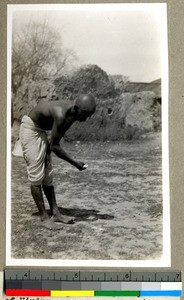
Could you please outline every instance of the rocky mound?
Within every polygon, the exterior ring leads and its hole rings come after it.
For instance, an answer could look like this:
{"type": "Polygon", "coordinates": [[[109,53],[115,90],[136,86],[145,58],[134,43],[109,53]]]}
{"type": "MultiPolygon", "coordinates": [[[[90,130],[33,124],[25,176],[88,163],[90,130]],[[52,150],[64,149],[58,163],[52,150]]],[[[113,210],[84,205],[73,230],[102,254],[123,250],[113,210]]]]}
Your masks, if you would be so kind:
{"type": "Polygon", "coordinates": [[[60,99],[65,99],[74,100],[77,95],[83,93],[89,93],[93,94],[96,98],[100,99],[104,99],[117,96],[117,92],[113,83],[109,78],[109,76],[102,69],[95,65],[88,65],[81,68],[74,73],[71,77],[67,76],[63,76],[55,80],[56,92],[60,99]]]}
{"type": "Polygon", "coordinates": [[[101,69],[95,65],[82,67],[71,76],[64,76],[59,78],[53,82],[46,80],[35,83],[35,82],[22,86],[13,101],[13,116],[17,129],[17,122],[20,122],[23,115],[28,113],[39,101],[50,101],[55,100],[66,101],[72,101],[76,98],[78,94],[85,93],[91,93],[95,96],[97,104],[97,109],[95,115],[89,120],[82,124],[78,122],[67,132],[66,137],[69,140],[113,140],[139,138],[146,133],[158,131],[161,129],[161,105],[160,98],[156,97],[155,93],[148,91],[133,93],[125,93],[119,94],[119,90],[117,91],[113,82],[109,78],[107,74],[101,69]]]}

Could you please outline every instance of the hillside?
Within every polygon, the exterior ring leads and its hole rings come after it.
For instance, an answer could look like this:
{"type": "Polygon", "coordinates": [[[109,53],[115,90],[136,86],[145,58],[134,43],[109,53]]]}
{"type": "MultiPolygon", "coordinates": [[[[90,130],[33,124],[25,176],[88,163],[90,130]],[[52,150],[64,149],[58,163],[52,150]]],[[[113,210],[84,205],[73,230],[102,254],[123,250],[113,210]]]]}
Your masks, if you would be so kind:
{"type": "Polygon", "coordinates": [[[161,98],[161,79],[160,79],[153,81],[149,83],[139,82],[131,82],[126,85],[125,92],[134,93],[146,91],[149,91],[154,92],[157,98],[161,98]]]}

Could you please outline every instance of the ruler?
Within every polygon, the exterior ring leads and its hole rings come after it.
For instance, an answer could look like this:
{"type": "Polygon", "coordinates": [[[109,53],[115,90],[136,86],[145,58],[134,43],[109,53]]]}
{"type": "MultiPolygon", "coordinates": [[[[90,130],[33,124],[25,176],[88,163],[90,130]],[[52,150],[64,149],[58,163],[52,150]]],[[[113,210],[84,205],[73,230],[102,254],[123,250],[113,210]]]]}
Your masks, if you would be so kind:
{"type": "Polygon", "coordinates": [[[158,296],[169,296],[182,297],[182,291],[181,272],[151,272],[129,271],[73,271],[43,270],[27,270],[5,270],[4,275],[4,282],[5,294],[8,296],[35,296],[66,297],[70,296],[74,297],[79,296],[87,297],[102,296],[130,296],[135,297],[158,296]]]}

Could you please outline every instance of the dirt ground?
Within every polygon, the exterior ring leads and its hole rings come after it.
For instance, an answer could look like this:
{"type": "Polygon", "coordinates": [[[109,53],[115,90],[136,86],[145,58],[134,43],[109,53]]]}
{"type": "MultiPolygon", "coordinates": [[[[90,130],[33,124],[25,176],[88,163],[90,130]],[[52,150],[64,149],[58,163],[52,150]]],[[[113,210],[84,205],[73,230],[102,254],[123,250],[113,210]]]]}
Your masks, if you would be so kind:
{"type": "Polygon", "coordinates": [[[40,259],[71,259],[114,260],[118,259],[125,260],[137,260],[160,259],[162,254],[162,181],[161,158],[161,146],[160,135],[149,140],[124,142],[65,143],[64,148],[74,157],[88,164],[88,169],[81,172],[53,155],[53,164],[55,173],[54,182],[58,205],[63,213],[75,217],[75,224],[71,225],[60,224],[60,230],[55,231],[44,228],[37,213],[37,209],[31,197],[29,184],[27,177],[25,164],[22,158],[12,157],[12,206],[11,217],[12,231],[11,240],[12,258],[27,259],[35,258],[40,259]]]}

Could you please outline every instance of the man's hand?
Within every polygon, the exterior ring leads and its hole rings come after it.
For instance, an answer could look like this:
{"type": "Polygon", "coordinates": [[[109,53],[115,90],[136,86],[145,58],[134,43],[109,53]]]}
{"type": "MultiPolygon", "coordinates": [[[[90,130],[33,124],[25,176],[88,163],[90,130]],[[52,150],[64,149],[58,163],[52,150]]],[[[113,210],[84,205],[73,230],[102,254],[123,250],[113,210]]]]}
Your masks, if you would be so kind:
{"type": "Polygon", "coordinates": [[[76,166],[77,169],[81,171],[86,169],[88,166],[88,165],[82,162],[76,162],[75,166],[76,166]]]}

